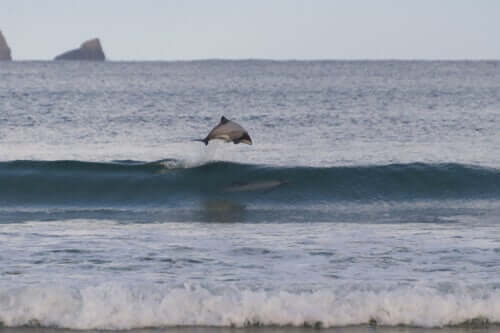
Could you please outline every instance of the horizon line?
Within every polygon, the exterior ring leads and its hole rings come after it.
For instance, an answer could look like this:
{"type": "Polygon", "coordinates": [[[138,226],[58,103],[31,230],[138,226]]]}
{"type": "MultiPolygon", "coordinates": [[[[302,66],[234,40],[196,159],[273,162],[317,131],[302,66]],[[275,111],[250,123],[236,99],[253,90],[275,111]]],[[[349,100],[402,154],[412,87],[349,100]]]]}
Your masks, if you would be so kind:
{"type": "Polygon", "coordinates": [[[105,62],[223,62],[221,61],[236,62],[250,61],[261,62],[336,62],[373,62],[382,61],[405,62],[413,62],[417,61],[426,62],[437,62],[441,61],[445,62],[475,62],[500,61],[500,58],[350,58],[283,58],[268,58],[251,57],[247,58],[203,58],[181,59],[107,59],[103,61],[81,60],[66,60],[44,59],[14,59],[5,62],[92,62],[100,63],[105,62]]]}

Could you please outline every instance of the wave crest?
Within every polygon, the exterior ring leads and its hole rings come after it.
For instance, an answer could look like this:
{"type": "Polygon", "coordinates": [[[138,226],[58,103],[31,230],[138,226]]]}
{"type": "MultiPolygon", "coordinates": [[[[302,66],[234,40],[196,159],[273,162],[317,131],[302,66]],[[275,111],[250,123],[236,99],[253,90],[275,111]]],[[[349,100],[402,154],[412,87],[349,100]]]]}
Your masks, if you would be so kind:
{"type": "Polygon", "coordinates": [[[246,201],[261,200],[299,204],[303,202],[362,201],[393,200],[397,201],[408,200],[486,198],[500,198],[500,171],[495,169],[459,164],[428,164],[420,163],[380,165],[376,166],[310,167],[281,167],[223,162],[212,162],[197,166],[191,166],[176,160],[163,160],[155,162],[124,161],[111,163],[100,163],[73,161],[17,161],[0,163],[0,203],[6,204],[13,203],[96,204],[163,204],[185,202],[207,198],[240,198],[246,201]]]}

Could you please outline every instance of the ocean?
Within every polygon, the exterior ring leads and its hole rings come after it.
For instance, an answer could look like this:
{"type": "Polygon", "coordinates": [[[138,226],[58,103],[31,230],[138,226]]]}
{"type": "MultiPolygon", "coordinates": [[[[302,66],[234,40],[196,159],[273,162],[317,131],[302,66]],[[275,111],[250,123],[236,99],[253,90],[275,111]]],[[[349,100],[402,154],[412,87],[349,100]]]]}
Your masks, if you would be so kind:
{"type": "Polygon", "coordinates": [[[327,61],[209,60],[170,62],[9,62],[0,64],[0,331],[6,333],[37,333],[85,331],[180,332],[306,332],[319,330],[350,333],[381,332],[500,332],[500,61],[327,61]],[[208,146],[192,140],[203,138],[224,116],[242,125],[251,135],[253,146],[212,141],[208,146]]]}

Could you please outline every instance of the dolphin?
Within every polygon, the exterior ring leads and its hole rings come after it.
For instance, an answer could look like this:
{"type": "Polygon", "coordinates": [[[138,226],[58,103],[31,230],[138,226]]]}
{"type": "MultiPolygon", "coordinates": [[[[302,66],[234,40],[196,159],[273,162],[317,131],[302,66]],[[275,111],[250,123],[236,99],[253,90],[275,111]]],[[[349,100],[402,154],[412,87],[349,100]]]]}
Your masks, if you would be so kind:
{"type": "Polygon", "coordinates": [[[288,181],[274,180],[268,180],[266,181],[262,181],[242,183],[234,183],[230,186],[225,188],[223,192],[236,192],[257,191],[269,191],[274,189],[280,186],[288,184],[288,181]]]}
{"type": "Polygon", "coordinates": [[[210,140],[218,139],[222,140],[226,142],[232,142],[235,144],[243,143],[247,144],[252,145],[252,141],[247,131],[237,123],[230,120],[222,116],[219,124],[212,129],[207,136],[203,139],[196,139],[193,141],[197,141],[204,142],[207,146],[210,140]]]}

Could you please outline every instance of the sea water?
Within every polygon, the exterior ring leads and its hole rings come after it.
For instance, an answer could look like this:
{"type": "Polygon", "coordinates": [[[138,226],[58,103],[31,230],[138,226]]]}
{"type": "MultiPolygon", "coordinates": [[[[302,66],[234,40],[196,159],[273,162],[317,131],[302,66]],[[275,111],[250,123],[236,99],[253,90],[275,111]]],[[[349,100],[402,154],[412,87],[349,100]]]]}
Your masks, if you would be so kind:
{"type": "Polygon", "coordinates": [[[500,61],[224,61],[220,60],[184,62],[13,62],[0,64],[0,324],[5,332],[52,332],[56,329],[217,332],[223,330],[278,332],[326,328],[341,332],[392,331],[433,329],[455,332],[477,328],[496,331],[500,318],[500,61]],[[211,142],[208,146],[192,140],[204,137],[223,115],[248,129],[253,146],[211,142]]]}

